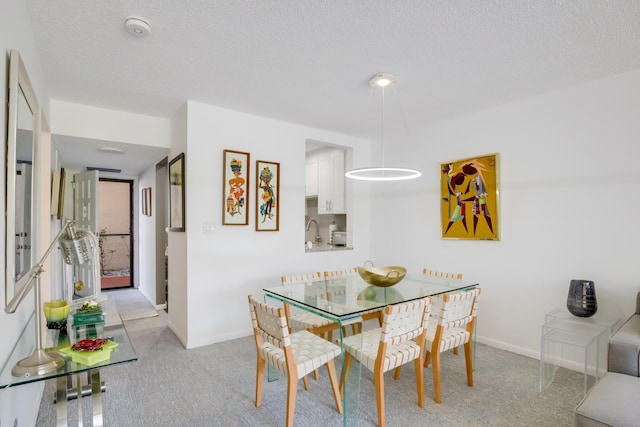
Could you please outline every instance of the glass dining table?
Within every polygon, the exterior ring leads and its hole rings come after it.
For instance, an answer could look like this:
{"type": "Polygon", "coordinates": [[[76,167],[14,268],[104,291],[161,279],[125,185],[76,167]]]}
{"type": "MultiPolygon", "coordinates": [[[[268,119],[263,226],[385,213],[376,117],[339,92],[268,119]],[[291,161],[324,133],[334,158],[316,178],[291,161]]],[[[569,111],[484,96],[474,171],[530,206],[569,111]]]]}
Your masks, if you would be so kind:
{"type": "MultiPolygon", "coordinates": [[[[362,315],[367,312],[387,306],[454,291],[475,288],[479,283],[473,281],[449,279],[419,274],[408,274],[403,280],[391,287],[379,287],[371,286],[358,275],[328,280],[275,286],[264,288],[265,302],[270,304],[285,303],[298,309],[314,313],[337,323],[339,335],[338,343],[342,350],[342,367],[344,367],[344,349],[342,342],[345,333],[355,324],[362,326],[362,315]]],[[[358,425],[358,406],[360,391],[361,366],[354,358],[344,390],[343,399],[343,425],[358,425]]],[[[341,375],[345,371],[341,368],[341,375]]]]}

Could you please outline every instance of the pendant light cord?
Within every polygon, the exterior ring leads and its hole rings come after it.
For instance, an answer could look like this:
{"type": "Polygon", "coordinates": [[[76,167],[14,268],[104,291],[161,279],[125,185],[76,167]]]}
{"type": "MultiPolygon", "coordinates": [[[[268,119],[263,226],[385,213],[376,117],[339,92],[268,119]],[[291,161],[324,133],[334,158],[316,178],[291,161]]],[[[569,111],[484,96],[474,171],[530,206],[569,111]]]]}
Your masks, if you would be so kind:
{"type": "Polygon", "coordinates": [[[382,94],[382,98],[381,119],[381,166],[384,167],[385,163],[384,142],[384,124],[385,102],[385,87],[381,87],[382,94]]]}

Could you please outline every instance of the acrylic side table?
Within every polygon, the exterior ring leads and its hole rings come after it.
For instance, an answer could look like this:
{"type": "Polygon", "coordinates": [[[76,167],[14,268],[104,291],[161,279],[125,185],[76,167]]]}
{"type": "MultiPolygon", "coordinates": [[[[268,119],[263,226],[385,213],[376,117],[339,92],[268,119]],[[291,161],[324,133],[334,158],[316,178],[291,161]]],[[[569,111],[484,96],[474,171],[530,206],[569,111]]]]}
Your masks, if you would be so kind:
{"type": "Polygon", "coordinates": [[[545,315],[545,322],[542,327],[540,361],[540,383],[539,387],[540,393],[553,382],[558,367],[562,367],[577,370],[578,366],[584,375],[583,395],[585,395],[595,382],[603,376],[607,369],[607,346],[609,338],[621,323],[619,318],[601,314],[586,318],[574,316],[565,309],[557,309],[545,315]]]}

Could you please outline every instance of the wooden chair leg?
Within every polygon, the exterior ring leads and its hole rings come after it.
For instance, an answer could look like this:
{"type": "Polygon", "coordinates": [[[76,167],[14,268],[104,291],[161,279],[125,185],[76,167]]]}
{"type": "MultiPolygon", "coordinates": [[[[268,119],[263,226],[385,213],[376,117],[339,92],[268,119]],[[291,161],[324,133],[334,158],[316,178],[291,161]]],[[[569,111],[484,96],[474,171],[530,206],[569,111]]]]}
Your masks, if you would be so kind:
{"type": "Polygon", "coordinates": [[[401,370],[402,365],[397,367],[396,366],[394,373],[394,380],[398,380],[400,376],[401,370]]]}
{"type": "Polygon", "coordinates": [[[424,367],[425,368],[427,368],[428,367],[431,360],[431,352],[429,351],[427,351],[425,356],[424,367]]]}
{"type": "Polygon", "coordinates": [[[305,390],[307,390],[308,391],[310,387],[309,385],[309,381],[307,376],[305,376],[301,379],[303,379],[303,383],[305,390]]]}
{"type": "MultiPolygon", "coordinates": [[[[316,381],[319,380],[319,370],[317,369],[313,371],[314,378],[316,381]]],[[[320,333],[319,336],[324,339],[324,333],[320,333]]],[[[309,382],[305,383],[305,387],[308,391],[308,383],[309,382]]],[[[306,380],[306,375],[304,379],[306,380]]]]}
{"type": "Polygon", "coordinates": [[[340,385],[340,390],[341,396],[343,399],[344,395],[344,388],[347,381],[352,362],[352,356],[349,352],[345,352],[344,366],[344,370],[341,374],[340,385]]]}
{"type": "Polygon", "coordinates": [[[256,387],[255,406],[259,408],[261,404],[262,388],[264,380],[264,373],[266,362],[258,355],[257,359],[256,378],[256,387]]]}
{"type": "Polygon", "coordinates": [[[381,369],[376,373],[374,373],[374,384],[375,388],[376,398],[378,417],[378,423],[379,427],[385,427],[385,410],[384,387],[384,374],[381,369]]]}
{"type": "Polygon", "coordinates": [[[466,343],[465,342],[464,347],[466,367],[467,378],[468,386],[473,387],[473,367],[472,342],[470,341],[466,343]]]}
{"type": "Polygon", "coordinates": [[[453,354],[457,355],[459,354],[459,350],[458,347],[454,347],[453,350],[453,354]]]}
{"type": "Polygon", "coordinates": [[[440,360],[440,352],[438,351],[432,355],[432,370],[434,386],[435,397],[434,399],[436,403],[441,403],[441,383],[440,360]]]}
{"type": "Polygon", "coordinates": [[[326,364],[330,382],[334,396],[334,398],[338,412],[341,414],[343,413],[342,400],[341,393],[340,391],[336,373],[334,361],[330,360],[326,364]]]}
{"type": "Polygon", "coordinates": [[[292,377],[293,376],[288,376],[287,396],[287,400],[286,427],[293,427],[294,416],[296,399],[297,389],[297,379],[292,377]]]}
{"type": "Polygon", "coordinates": [[[421,358],[414,359],[414,365],[416,377],[416,382],[418,399],[418,403],[419,407],[424,408],[424,372],[422,368],[422,362],[421,358]]]}

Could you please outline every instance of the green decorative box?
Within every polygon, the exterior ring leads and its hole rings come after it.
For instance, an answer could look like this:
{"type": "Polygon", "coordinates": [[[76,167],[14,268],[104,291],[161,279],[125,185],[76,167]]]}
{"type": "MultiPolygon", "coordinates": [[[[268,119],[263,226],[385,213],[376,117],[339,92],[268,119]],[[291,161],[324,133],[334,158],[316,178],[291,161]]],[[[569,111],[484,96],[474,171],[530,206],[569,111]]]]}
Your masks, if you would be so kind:
{"type": "Polygon", "coordinates": [[[113,349],[118,346],[118,343],[109,340],[103,344],[100,350],[90,351],[85,351],[83,350],[79,351],[73,350],[71,346],[60,349],[60,353],[70,355],[73,362],[91,366],[109,359],[113,349]]]}
{"type": "Polygon", "coordinates": [[[73,316],[73,326],[75,327],[79,326],[104,322],[104,316],[102,310],[98,311],[83,313],[75,313],[73,316]]]}

